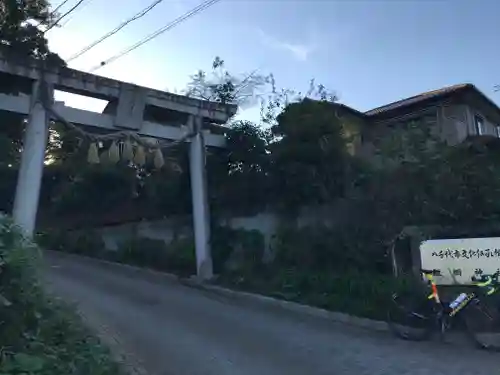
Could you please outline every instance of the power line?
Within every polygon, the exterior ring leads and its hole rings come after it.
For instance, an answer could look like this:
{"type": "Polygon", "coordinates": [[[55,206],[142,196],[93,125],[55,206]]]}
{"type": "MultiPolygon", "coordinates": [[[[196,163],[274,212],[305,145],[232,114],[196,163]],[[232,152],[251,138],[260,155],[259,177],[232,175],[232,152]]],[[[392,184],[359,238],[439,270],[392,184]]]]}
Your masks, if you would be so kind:
{"type": "Polygon", "coordinates": [[[49,23],[51,19],[55,16],[60,8],[66,4],[69,0],[63,0],[56,8],[51,11],[47,20],[45,21],[40,22],[40,24],[47,25],[45,26],[50,25],[49,23]]]}
{"type": "MultiPolygon", "coordinates": [[[[70,17],[65,20],[65,22],[59,24],[60,27],[62,28],[66,26],[72,19],[74,19],[76,13],[74,12],[70,17]]],[[[82,4],[79,8],[79,11],[81,11],[93,1],[94,0],[88,0],[82,4]]]]}
{"type": "Polygon", "coordinates": [[[66,4],[69,0],[65,0],[63,1],[51,12],[51,16],[55,15],[60,8],[66,4]]]}
{"type": "Polygon", "coordinates": [[[90,72],[93,72],[99,69],[105,65],[108,65],[113,62],[136,49],[157,37],[167,31],[173,28],[179,24],[185,21],[189,18],[206,9],[220,1],[221,0],[208,0],[192,9],[168,24],[154,32],[130,47],[104,61],[99,65],[91,69],[90,72]]]}
{"type": "Polygon", "coordinates": [[[54,27],[64,18],[70,14],[78,8],[85,0],[79,0],[74,6],[61,16],[43,32],[46,33],[54,27]]]}
{"type": "Polygon", "coordinates": [[[108,65],[113,62],[143,45],[188,19],[189,18],[206,9],[220,1],[221,0],[207,0],[205,1],[168,24],[149,35],[145,38],[128,48],[118,54],[111,57],[104,61],[99,65],[91,69],[90,72],[93,72],[99,69],[105,65],[108,65]]]}
{"type": "Polygon", "coordinates": [[[69,58],[66,62],[69,62],[79,57],[91,49],[105,40],[118,32],[132,22],[139,19],[144,16],[153,9],[164,0],[155,0],[154,2],[133,16],[129,19],[123,22],[114,29],[103,36],[97,40],[93,42],[69,58]]]}

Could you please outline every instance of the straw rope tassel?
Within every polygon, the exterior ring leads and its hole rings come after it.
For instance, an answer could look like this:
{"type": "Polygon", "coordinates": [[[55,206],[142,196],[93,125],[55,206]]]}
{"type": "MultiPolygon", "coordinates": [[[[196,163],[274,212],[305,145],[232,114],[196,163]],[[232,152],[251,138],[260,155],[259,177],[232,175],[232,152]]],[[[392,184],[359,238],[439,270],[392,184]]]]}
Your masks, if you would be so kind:
{"type": "Polygon", "coordinates": [[[87,157],[87,161],[91,164],[99,164],[100,162],[97,145],[94,141],[93,143],[90,144],[87,157]]]}
{"type": "Polygon", "coordinates": [[[154,164],[155,168],[160,169],[165,165],[163,154],[160,148],[158,148],[155,150],[154,159],[154,164]]]}
{"type": "Polygon", "coordinates": [[[134,151],[132,143],[130,139],[128,138],[127,138],[124,144],[123,152],[122,156],[124,160],[131,162],[134,160],[134,151]]]}
{"type": "Polygon", "coordinates": [[[109,149],[109,161],[112,163],[117,164],[120,159],[120,153],[119,148],[116,142],[114,141],[113,141],[109,149]]]}
{"type": "Polygon", "coordinates": [[[134,161],[135,164],[141,166],[142,166],[145,164],[146,160],[145,154],[144,147],[139,145],[135,154],[134,161]]]}

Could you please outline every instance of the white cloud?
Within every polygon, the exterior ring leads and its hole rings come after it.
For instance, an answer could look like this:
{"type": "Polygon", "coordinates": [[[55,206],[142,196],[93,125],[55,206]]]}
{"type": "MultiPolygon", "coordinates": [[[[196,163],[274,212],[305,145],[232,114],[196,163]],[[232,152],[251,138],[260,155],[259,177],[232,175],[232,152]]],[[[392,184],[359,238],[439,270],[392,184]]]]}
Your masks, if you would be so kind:
{"type": "Polygon", "coordinates": [[[259,36],[264,44],[272,48],[286,51],[292,54],[294,58],[300,61],[306,61],[314,50],[316,49],[316,46],[312,44],[305,44],[279,40],[271,36],[260,29],[258,29],[259,36]]]}
{"type": "Polygon", "coordinates": [[[305,45],[298,44],[282,43],[282,47],[288,50],[294,55],[296,59],[303,61],[306,61],[313,50],[313,48],[309,46],[305,45]]]}

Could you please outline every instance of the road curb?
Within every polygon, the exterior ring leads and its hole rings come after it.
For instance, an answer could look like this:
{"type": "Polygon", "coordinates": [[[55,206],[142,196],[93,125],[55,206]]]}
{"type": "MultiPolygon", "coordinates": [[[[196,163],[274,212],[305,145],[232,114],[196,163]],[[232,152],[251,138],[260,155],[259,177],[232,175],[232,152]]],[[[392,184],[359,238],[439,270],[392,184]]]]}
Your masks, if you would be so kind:
{"type": "Polygon", "coordinates": [[[182,284],[214,293],[234,299],[238,299],[246,302],[278,308],[291,312],[317,318],[327,319],[332,321],[362,328],[382,332],[390,330],[386,322],[358,317],[343,313],[331,311],[315,307],[294,302],[257,294],[241,291],[234,290],[197,281],[189,280],[181,280],[182,284]]]}
{"type": "Polygon", "coordinates": [[[181,278],[176,275],[164,272],[153,270],[146,268],[120,263],[110,261],[78,254],[68,253],[50,250],[44,250],[45,253],[54,259],[62,259],[67,258],[76,260],[97,266],[102,268],[106,268],[119,273],[131,276],[139,274],[151,279],[162,280],[166,280],[174,282],[179,282],[181,278]]]}
{"type": "Polygon", "coordinates": [[[202,282],[194,277],[188,278],[183,278],[173,274],[153,270],[99,259],[80,255],[44,250],[51,258],[69,258],[88,263],[120,273],[132,276],[140,274],[151,279],[178,283],[182,285],[210,292],[229,298],[255,304],[282,309],[294,313],[316,318],[320,318],[344,324],[380,332],[390,330],[386,322],[353,316],[345,313],[335,312],[294,302],[279,299],[267,296],[241,291],[231,289],[202,282]]]}

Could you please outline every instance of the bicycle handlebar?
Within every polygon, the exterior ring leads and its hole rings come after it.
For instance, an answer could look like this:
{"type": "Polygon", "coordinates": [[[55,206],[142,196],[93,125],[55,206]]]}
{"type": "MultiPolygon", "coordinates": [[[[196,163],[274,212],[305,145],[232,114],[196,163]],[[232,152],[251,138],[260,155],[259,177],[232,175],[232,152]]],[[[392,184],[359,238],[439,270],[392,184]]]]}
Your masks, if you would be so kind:
{"type": "MultiPolygon", "coordinates": [[[[492,274],[484,274],[476,276],[475,275],[471,277],[472,282],[482,283],[487,282],[491,280],[494,284],[500,284],[500,270],[499,270],[492,274]]],[[[428,276],[439,276],[441,275],[441,271],[437,269],[420,269],[421,273],[428,276]]]]}
{"type": "Polygon", "coordinates": [[[500,277],[500,271],[498,271],[491,275],[485,274],[478,276],[480,277],[472,276],[471,280],[474,282],[486,282],[490,280],[492,280],[495,284],[499,284],[500,283],[499,279],[500,277]]]}
{"type": "Polygon", "coordinates": [[[440,270],[436,269],[428,270],[430,269],[421,269],[421,272],[426,275],[438,275],[440,274],[440,270]]]}

